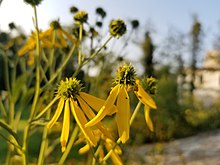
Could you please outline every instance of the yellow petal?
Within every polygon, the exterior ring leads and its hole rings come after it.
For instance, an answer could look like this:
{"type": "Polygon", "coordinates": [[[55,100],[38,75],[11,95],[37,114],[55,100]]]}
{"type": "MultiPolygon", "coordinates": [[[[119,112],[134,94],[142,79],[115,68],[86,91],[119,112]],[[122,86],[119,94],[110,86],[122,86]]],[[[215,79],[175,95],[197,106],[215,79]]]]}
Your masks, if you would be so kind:
{"type": "MultiPolygon", "coordinates": [[[[95,116],[94,112],[92,110],[87,104],[81,97],[77,97],[77,99],[83,111],[90,120],[92,120],[95,116]]],[[[111,134],[107,131],[101,123],[102,122],[98,122],[96,125],[96,126],[103,134],[109,138],[112,138],[111,134]]]]}
{"type": "Polygon", "coordinates": [[[100,121],[108,114],[109,114],[109,111],[110,109],[114,104],[118,94],[120,86],[118,85],[116,85],[111,91],[106,101],[105,102],[105,103],[100,110],[96,116],[86,124],[86,127],[95,125],[96,124],[100,121]]]}
{"type": "Polygon", "coordinates": [[[83,113],[78,106],[76,102],[72,99],[71,98],[70,104],[72,113],[76,121],[82,132],[88,141],[94,146],[95,146],[97,142],[95,137],[91,129],[87,127],[85,127],[85,125],[87,122],[87,120],[83,113]]]}
{"type": "Polygon", "coordinates": [[[116,114],[116,120],[118,128],[119,136],[123,144],[124,143],[129,139],[129,134],[130,126],[129,122],[130,118],[130,103],[128,94],[125,88],[126,87],[122,87],[118,95],[117,106],[118,112],[116,114]]]}
{"type": "MultiPolygon", "coordinates": [[[[105,100],[101,99],[91,95],[84,92],[80,92],[80,94],[79,94],[84,101],[88,103],[89,107],[90,106],[97,112],[100,110],[105,103],[105,100]]],[[[116,112],[116,107],[114,106],[112,106],[109,110],[110,113],[106,115],[111,115],[116,112]]]]}
{"type": "Polygon", "coordinates": [[[34,64],[35,60],[34,51],[33,50],[29,52],[29,54],[28,58],[27,63],[29,66],[34,64]]]}
{"type": "Polygon", "coordinates": [[[72,43],[77,44],[77,40],[74,38],[67,32],[61,28],[60,30],[62,31],[62,32],[72,43]]]}
{"type": "MultiPolygon", "coordinates": [[[[110,156],[111,158],[111,159],[115,165],[123,165],[122,161],[118,154],[113,151],[110,156]]],[[[107,144],[105,145],[108,152],[113,148],[107,144]]]]}
{"type": "Polygon", "coordinates": [[[137,83],[137,87],[138,88],[136,92],[135,90],[134,92],[139,100],[145,105],[147,105],[154,109],[158,108],[157,107],[154,101],[146,91],[145,93],[145,91],[140,84],[139,80],[135,82],[137,83]]]}
{"type": "Polygon", "coordinates": [[[144,109],[145,119],[148,126],[151,132],[152,131],[153,133],[154,130],[152,121],[150,117],[150,107],[146,105],[145,104],[144,109]]]}
{"type": "Polygon", "coordinates": [[[57,30],[58,38],[60,41],[60,42],[63,47],[67,47],[67,43],[63,35],[61,30],[59,29],[57,30]]]}
{"type": "Polygon", "coordinates": [[[64,152],[66,148],[66,145],[68,140],[69,134],[70,118],[70,112],[69,103],[69,99],[65,101],[64,116],[63,120],[63,124],[62,131],[60,139],[62,150],[62,152],[64,152]]]}
{"type": "Polygon", "coordinates": [[[86,144],[86,145],[80,148],[78,152],[80,153],[78,154],[84,154],[90,150],[90,148],[89,144],[86,144]]]}
{"type": "Polygon", "coordinates": [[[57,108],[54,115],[50,121],[48,122],[47,127],[49,129],[53,126],[58,119],[62,111],[64,104],[64,99],[60,98],[60,100],[58,104],[57,108]]]}
{"type": "Polygon", "coordinates": [[[26,45],[25,45],[18,51],[18,55],[21,56],[25,54],[29,51],[34,49],[36,44],[36,42],[34,41],[29,41],[31,42],[27,42],[26,45]]]}

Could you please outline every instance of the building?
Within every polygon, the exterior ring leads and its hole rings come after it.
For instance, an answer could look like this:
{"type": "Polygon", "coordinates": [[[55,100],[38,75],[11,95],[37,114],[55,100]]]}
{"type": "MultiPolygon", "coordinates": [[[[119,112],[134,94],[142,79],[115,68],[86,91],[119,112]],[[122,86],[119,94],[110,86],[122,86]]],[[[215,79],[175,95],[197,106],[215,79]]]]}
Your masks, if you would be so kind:
{"type": "MultiPolygon", "coordinates": [[[[208,106],[216,102],[220,95],[220,55],[218,51],[213,50],[208,52],[205,57],[204,62],[202,67],[197,69],[195,73],[195,77],[194,84],[195,88],[193,92],[193,95],[197,97],[199,99],[204,103],[204,105],[208,106]]],[[[185,69],[185,75],[183,76],[179,76],[178,78],[178,82],[180,86],[181,84],[181,91],[189,91],[190,87],[190,83],[192,79],[192,73],[191,69],[187,68],[189,69],[185,69]]]]}

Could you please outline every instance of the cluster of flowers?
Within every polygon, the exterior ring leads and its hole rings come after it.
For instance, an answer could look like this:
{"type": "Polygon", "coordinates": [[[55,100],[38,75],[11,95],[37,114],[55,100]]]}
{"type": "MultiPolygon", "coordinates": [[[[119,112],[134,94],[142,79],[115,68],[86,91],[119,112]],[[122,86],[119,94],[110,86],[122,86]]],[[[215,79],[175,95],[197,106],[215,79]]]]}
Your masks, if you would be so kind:
{"type": "MultiPolygon", "coordinates": [[[[131,113],[129,92],[134,92],[138,99],[144,106],[145,118],[149,129],[153,131],[153,126],[149,115],[150,109],[157,109],[156,105],[154,101],[141,85],[141,81],[137,78],[134,67],[130,64],[125,64],[119,67],[116,76],[113,86],[106,100],[101,99],[91,95],[82,91],[82,83],[74,77],[67,78],[61,81],[58,87],[57,92],[55,97],[58,102],[57,107],[53,116],[47,125],[48,129],[52,128],[58,120],[63,110],[64,114],[62,122],[62,129],[60,139],[62,153],[64,152],[68,143],[69,135],[71,124],[70,120],[71,120],[70,114],[71,112],[81,132],[78,137],[78,142],[83,142],[86,144],[78,151],[83,154],[93,147],[100,146],[99,155],[101,160],[104,156],[104,151],[112,151],[111,154],[112,161],[116,164],[123,164],[119,156],[121,154],[121,150],[117,145],[113,137],[108,128],[106,128],[102,121],[106,116],[115,114],[118,131],[119,142],[125,143],[129,138],[131,121],[131,113]]],[[[51,24],[49,29],[43,32],[39,32],[39,39],[41,43],[41,47],[52,48],[52,47],[63,48],[67,46],[66,38],[77,46],[79,41],[76,39],[62,28],[58,21],[51,22],[51,24]],[[56,41],[52,41],[54,31],[58,36],[56,41]]],[[[22,56],[29,52],[30,57],[29,64],[34,64],[34,50],[37,45],[36,40],[37,35],[33,32],[25,46],[21,48],[18,54],[22,56]]],[[[123,20],[112,20],[109,26],[110,30],[109,31],[112,37],[120,38],[126,31],[126,26],[123,20]]],[[[88,16],[85,11],[77,11],[74,17],[75,21],[81,24],[87,22],[88,16]]],[[[26,2],[32,5],[36,5],[40,3],[40,0],[30,0],[26,2]]],[[[46,108],[51,108],[55,102],[46,108]]],[[[149,84],[155,80],[151,80],[149,84]]]]}
{"type": "MultiPolygon", "coordinates": [[[[76,122],[80,128],[83,135],[84,135],[84,139],[87,144],[84,148],[80,150],[81,153],[85,152],[85,149],[89,149],[92,145],[94,148],[99,140],[104,140],[106,149],[109,150],[115,145],[115,143],[112,137],[107,128],[105,128],[101,121],[105,116],[110,115],[116,114],[116,122],[117,124],[119,137],[121,142],[124,143],[129,139],[130,121],[131,112],[130,107],[130,101],[129,97],[128,92],[133,91],[139,100],[144,106],[145,115],[147,123],[150,129],[153,130],[152,123],[149,116],[149,112],[150,108],[156,109],[156,104],[147,92],[143,88],[139,80],[136,76],[135,71],[132,65],[128,64],[123,64],[125,65],[119,67],[117,73],[115,80],[115,86],[111,90],[109,95],[105,101],[101,99],[81,91],[82,85],[78,79],[74,78],[68,78],[64,81],[62,80],[58,86],[57,95],[59,99],[58,105],[54,115],[47,125],[48,129],[52,127],[58,119],[64,109],[63,125],[61,134],[60,139],[62,151],[65,151],[66,145],[68,140],[70,127],[70,110],[76,122]],[[91,126],[96,126],[94,127],[98,129],[92,129],[91,126]]],[[[114,159],[112,160],[121,162],[118,154],[122,153],[116,148],[112,155],[114,159]]]]}

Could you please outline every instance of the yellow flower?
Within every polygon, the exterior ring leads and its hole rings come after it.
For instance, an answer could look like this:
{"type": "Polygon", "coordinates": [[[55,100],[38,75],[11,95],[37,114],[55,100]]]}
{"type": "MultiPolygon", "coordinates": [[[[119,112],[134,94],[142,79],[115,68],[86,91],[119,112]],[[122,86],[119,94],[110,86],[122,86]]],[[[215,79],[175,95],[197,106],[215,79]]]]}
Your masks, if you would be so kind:
{"type": "MultiPolygon", "coordinates": [[[[102,162],[104,157],[105,157],[105,152],[109,153],[112,150],[110,157],[112,161],[115,165],[123,165],[122,161],[120,157],[120,156],[122,153],[122,151],[120,147],[116,144],[112,138],[109,138],[104,135],[100,130],[97,129],[93,130],[93,131],[97,139],[98,142],[99,140],[99,146],[97,148],[96,155],[94,156],[98,156],[100,162],[105,163],[107,162],[102,162]]],[[[86,143],[86,144],[78,150],[79,154],[84,154],[88,152],[91,148],[91,146],[86,142],[84,137],[83,136],[79,136],[79,138],[76,143],[77,144],[82,143],[86,143]]]]}
{"type": "MultiPolygon", "coordinates": [[[[91,120],[95,115],[92,109],[96,110],[97,111],[102,107],[105,101],[103,100],[90,95],[84,92],[81,92],[82,86],[80,82],[80,81],[75,78],[66,78],[65,82],[64,80],[61,81],[57,91],[57,98],[59,98],[59,102],[56,110],[54,115],[47,125],[47,128],[50,129],[56,122],[64,109],[63,125],[61,134],[60,139],[62,150],[62,152],[64,152],[66,148],[67,141],[68,141],[70,125],[70,111],[71,111],[74,118],[79,127],[86,138],[91,145],[94,146],[97,144],[97,140],[92,131],[89,127],[85,127],[85,124],[88,122],[86,116],[91,120]]],[[[111,136],[106,130],[101,123],[97,123],[96,126],[98,128],[108,137],[112,137],[111,136]]],[[[116,110],[114,106],[112,106],[109,110],[113,112],[112,113],[116,110]]]]}
{"type": "MultiPolygon", "coordinates": [[[[133,67],[133,66],[126,64],[121,67],[119,67],[116,77],[115,82],[116,82],[116,86],[112,88],[112,89],[107,99],[102,107],[96,116],[86,124],[86,127],[92,126],[101,121],[105,116],[109,114],[109,107],[111,107],[116,103],[117,112],[116,113],[116,119],[118,130],[119,136],[122,143],[124,143],[129,139],[130,121],[130,103],[129,96],[127,91],[133,90],[139,100],[143,103],[145,107],[149,107],[155,109],[156,109],[156,105],[154,101],[142,87],[139,80],[136,77],[135,71],[133,67]]],[[[148,113],[147,108],[145,108],[146,114],[148,113]]],[[[145,120],[149,121],[149,117],[145,120]]]]}
{"type": "MultiPolygon", "coordinates": [[[[39,39],[41,43],[41,47],[44,48],[50,48],[54,47],[59,48],[66,48],[68,45],[66,40],[65,37],[72,42],[72,43],[77,44],[77,40],[73,37],[60,26],[59,22],[55,21],[53,21],[52,23],[51,21],[50,27],[49,29],[43,32],[41,30],[39,33],[39,39]],[[57,36],[55,39],[55,42],[53,42],[53,33],[56,32],[57,36]]],[[[26,55],[24,54],[29,53],[29,64],[33,64],[34,62],[34,51],[36,47],[37,42],[36,37],[36,33],[34,32],[32,32],[25,45],[18,51],[18,55],[21,56],[26,55]]]]}

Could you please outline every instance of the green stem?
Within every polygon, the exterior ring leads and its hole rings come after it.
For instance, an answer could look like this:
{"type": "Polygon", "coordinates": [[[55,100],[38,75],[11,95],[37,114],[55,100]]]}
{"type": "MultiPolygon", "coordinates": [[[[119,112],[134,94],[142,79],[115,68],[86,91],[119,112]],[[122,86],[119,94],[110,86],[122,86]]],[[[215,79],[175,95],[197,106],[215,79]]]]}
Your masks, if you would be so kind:
{"type": "Polygon", "coordinates": [[[25,129],[24,131],[23,146],[23,152],[24,150],[23,157],[23,165],[27,165],[28,163],[28,141],[29,133],[31,126],[31,122],[35,114],[35,111],[38,99],[40,92],[40,47],[39,30],[38,26],[37,11],[36,6],[33,6],[34,10],[35,25],[36,33],[36,70],[35,93],[32,106],[31,108],[30,115],[28,120],[28,124],[25,129]]]}
{"type": "Polygon", "coordinates": [[[6,88],[6,89],[10,94],[11,89],[10,88],[9,75],[9,71],[8,66],[9,68],[8,63],[8,59],[6,54],[3,55],[4,65],[4,69],[5,73],[4,71],[4,77],[6,88]]]}
{"type": "Polygon", "coordinates": [[[79,41],[80,45],[79,43],[78,54],[78,64],[79,66],[82,62],[82,38],[83,28],[83,24],[80,24],[79,33],[79,41]]]}
{"type": "MultiPolygon", "coordinates": [[[[40,165],[44,164],[45,152],[47,147],[48,141],[47,137],[48,131],[47,127],[44,127],[42,139],[40,151],[38,159],[38,165],[40,165]]],[[[50,110],[48,110],[47,113],[46,119],[49,119],[50,117],[50,110]]]]}
{"type": "Polygon", "coordinates": [[[72,147],[76,139],[79,129],[79,127],[77,126],[75,126],[74,131],[72,133],[71,137],[69,141],[66,149],[58,163],[58,165],[63,165],[72,147]]]}
{"type": "Polygon", "coordinates": [[[45,112],[49,110],[49,108],[60,98],[56,97],[42,110],[36,117],[35,117],[33,121],[38,120],[45,112]]]}
{"type": "Polygon", "coordinates": [[[114,37],[110,36],[101,47],[88,58],[81,62],[78,66],[72,77],[74,77],[78,74],[82,67],[95,57],[104,47],[105,49],[105,47],[108,43],[108,42],[114,37]]]}
{"type": "Polygon", "coordinates": [[[42,87],[42,91],[46,89],[46,87],[52,83],[62,71],[68,62],[73,53],[75,49],[76,45],[73,45],[69,53],[65,59],[65,60],[61,65],[57,71],[55,72],[46,85],[42,87]]]}
{"type": "MultiPolygon", "coordinates": [[[[106,162],[107,160],[111,155],[111,154],[114,150],[117,145],[120,144],[121,141],[119,137],[116,143],[113,147],[106,155],[103,159],[102,162],[106,162]]],[[[132,124],[137,114],[137,113],[139,110],[142,103],[139,101],[130,119],[130,126],[132,124]]]]}
{"type": "Polygon", "coordinates": [[[140,102],[142,101],[139,101],[131,117],[130,122],[130,126],[131,126],[139,110],[142,103],[140,102]]]}
{"type": "Polygon", "coordinates": [[[54,61],[54,57],[55,47],[54,48],[56,37],[56,32],[54,29],[52,39],[52,43],[53,47],[49,50],[52,50],[50,51],[49,60],[49,68],[50,78],[53,74],[55,69],[55,66],[53,62],[54,61]]]}
{"type": "Polygon", "coordinates": [[[17,135],[13,130],[10,125],[6,124],[5,122],[0,120],[0,127],[4,128],[4,129],[17,141],[15,142],[19,144],[19,140],[17,135]]]}
{"type": "Polygon", "coordinates": [[[0,110],[4,120],[7,121],[7,114],[5,108],[1,99],[0,100],[0,110]]]}

